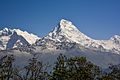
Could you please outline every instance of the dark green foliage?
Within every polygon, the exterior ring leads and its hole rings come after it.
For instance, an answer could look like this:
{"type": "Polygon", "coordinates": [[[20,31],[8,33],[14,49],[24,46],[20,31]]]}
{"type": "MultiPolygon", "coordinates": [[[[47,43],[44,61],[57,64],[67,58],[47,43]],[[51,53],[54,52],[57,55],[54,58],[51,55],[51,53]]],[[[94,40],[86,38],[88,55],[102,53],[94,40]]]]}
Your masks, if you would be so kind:
{"type": "Polygon", "coordinates": [[[116,80],[116,79],[108,75],[104,75],[106,76],[101,76],[103,77],[99,80],[116,80]]]}
{"type": "Polygon", "coordinates": [[[57,59],[56,66],[54,67],[54,71],[52,77],[53,80],[67,80],[67,69],[66,71],[67,65],[66,66],[67,62],[67,57],[62,55],[63,54],[60,54],[57,59]]]}
{"type": "Polygon", "coordinates": [[[88,61],[87,60],[85,57],[72,57],[74,58],[70,58],[68,61],[68,66],[69,78],[71,78],[71,80],[75,79],[78,80],[93,80],[97,78],[100,73],[99,67],[95,65],[88,61]]]}
{"type": "Polygon", "coordinates": [[[13,66],[14,56],[12,55],[8,55],[10,56],[5,56],[0,59],[0,80],[8,80],[13,77],[13,66]]]}
{"type": "Polygon", "coordinates": [[[53,72],[52,80],[93,80],[97,79],[98,75],[99,77],[100,72],[99,67],[98,67],[90,62],[88,61],[87,60],[85,57],[79,57],[65,58],[67,57],[61,54],[57,59],[56,65],[53,72]]]}

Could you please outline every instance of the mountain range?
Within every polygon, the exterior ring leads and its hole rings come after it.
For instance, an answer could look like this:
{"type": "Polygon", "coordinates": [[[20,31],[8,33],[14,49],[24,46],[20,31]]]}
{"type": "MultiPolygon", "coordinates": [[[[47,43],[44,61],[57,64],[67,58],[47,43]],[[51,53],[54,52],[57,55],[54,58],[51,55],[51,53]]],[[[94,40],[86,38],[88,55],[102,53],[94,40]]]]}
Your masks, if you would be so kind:
{"type": "Polygon", "coordinates": [[[41,39],[39,37],[33,34],[31,34],[26,31],[22,31],[19,29],[12,29],[4,28],[4,29],[0,31],[0,50],[10,49],[23,45],[31,45],[35,43],[37,39],[41,39]]]}
{"type": "Polygon", "coordinates": [[[89,37],[81,32],[80,31],[77,27],[73,25],[73,23],[67,20],[63,19],[62,19],[56,27],[45,36],[41,38],[33,34],[31,34],[26,31],[22,31],[19,29],[11,29],[5,28],[2,30],[0,30],[0,54],[12,54],[16,55],[18,60],[16,61],[24,60],[21,64],[25,63],[25,60],[31,57],[31,55],[36,54],[40,57],[38,58],[42,60],[45,62],[50,61],[48,62],[53,63],[56,59],[57,56],[61,53],[62,53],[69,56],[84,56],[94,63],[104,67],[108,66],[110,64],[120,64],[120,37],[119,35],[115,35],[108,40],[96,40],[89,37]]]}
{"type": "MultiPolygon", "coordinates": [[[[118,35],[116,35],[112,37],[108,40],[96,40],[89,37],[84,34],[77,29],[77,27],[75,27],[72,23],[72,22],[62,19],[57,27],[55,27],[51,32],[50,31],[48,35],[42,38],[39,37],[33,34],[31,34],[26,31],[22,31],[19,29],[12,29],[4,28],[4,29],[0,31],[0,50],[10,49],[23,45],[32,45],[36,43],[37,45],[46,44],[47,42],[46,40],[55,42],[56,43],[56,47],[57,47],[57,43],[74,43],[84,47],[87,48],[94,50],[96,50],[106,52],[110,52],[119,54],[120,52],[120,36],[118,35]]],[[[49,47],[47,48],[51,48],[48,46],[54,45],[52,44],[51,44],[47,46],[49,47]]]]}

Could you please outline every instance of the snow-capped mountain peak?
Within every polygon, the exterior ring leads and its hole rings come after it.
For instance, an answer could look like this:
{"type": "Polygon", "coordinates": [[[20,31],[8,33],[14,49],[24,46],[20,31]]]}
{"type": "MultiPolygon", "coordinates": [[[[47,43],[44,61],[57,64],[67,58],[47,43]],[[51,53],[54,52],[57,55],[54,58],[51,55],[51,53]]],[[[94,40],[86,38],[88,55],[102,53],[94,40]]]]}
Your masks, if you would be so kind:
{"type": "Polygon", "coordinates": [[[19,29],[13,29],[5,28],[2,30],[0,30],[0,50],[4,50],[4,49],[16,47],[13,45],[17,45],[15,44],[19,42],[21,44],[25,45],[26,43],[26,45],[30,44],[30,45],[35,43],[37,41],[35,40],[41,39],[39,37],[33,34],[28,33],[27,31],[23,31],[19,29]]]}
{"type": "Polygon", "coordinates": [[[115,43],[115,44],[120,45],[120,36],[118,35],[115,35],[109,39],[115,43]]]}
{"type": "Polygon", "coordinates": [[[81,42],[86,40],[89,39],[91,39],[85,35],[76,28],[78,27],[76,27],[72,24],[73,23],[67,20],[63,19],[62,19],[58,25],[59,26],[55,27],[55,29],[48,34],[49,35],[44,38],[48,38],[57,41],[55,40],[60,41],[64,38],[63,37],[67,39],[68,42],[72,42],[81,43],[81,42]]]}
{"type": "MultiPolygon", "coordinates": [[[[76,33],[74,32],[79,33],[81,32],[76,28],[78,27],[76,27],[72,24],[73,23],[67,20],[63,19],[62,19],[59,24],[58,26],[60,27],[58,27],[62,32],[66,33],[65,32],[67,33],[69,31],[76,33]]],[[[69,35],[71,35],[70,33],[69,35]]]]}
{"type": "Polygon", "coordinates": [[[64,19],[61,19],[60,23],[59,24],[61,29],[67,28],[67,29],[75,27],[73,28],[75,28],[77,27],[71,26],[72,24],[73,23],[64,19]]]}

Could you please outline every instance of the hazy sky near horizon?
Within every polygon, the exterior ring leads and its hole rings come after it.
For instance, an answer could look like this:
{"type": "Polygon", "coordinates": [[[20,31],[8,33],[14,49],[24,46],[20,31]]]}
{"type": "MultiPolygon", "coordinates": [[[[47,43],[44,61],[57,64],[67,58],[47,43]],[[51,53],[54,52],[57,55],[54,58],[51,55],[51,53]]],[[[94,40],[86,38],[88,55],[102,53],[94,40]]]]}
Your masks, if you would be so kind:
{"type": "Polygon", "coordinates": [[[45,35],[50,31],[58,24],[60,20],[64,18],[65,19],[72,21],[75,26],[82,32],[87,35],[95,39],[108,39],[115,34],[120,35],[120,0],[0,0],[0,29],[5,28],[3,27],[16,28],[20,28],[18,29],[29,31],[27,32],[33,33],[41,37],[45,35]]]}

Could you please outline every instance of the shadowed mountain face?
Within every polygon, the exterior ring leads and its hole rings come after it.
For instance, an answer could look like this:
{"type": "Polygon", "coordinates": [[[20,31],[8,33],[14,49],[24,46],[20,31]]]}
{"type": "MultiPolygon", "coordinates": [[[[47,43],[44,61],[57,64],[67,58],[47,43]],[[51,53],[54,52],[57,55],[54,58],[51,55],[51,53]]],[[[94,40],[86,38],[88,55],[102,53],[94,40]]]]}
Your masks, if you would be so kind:
{"type": "Polygon", "coordinates": [[[8,40],[7,47],[5,48],[9,49],[13,48],[15,45],[16,43],[16,47],[17,47],[21,45],[28,45],[29,43],[21,36],[16,34],[18,33],[14,32],[12,36],[11,35],[9,42],[8,40]]]}
{"type": "Polygon", "coordinates": [[[2,45],[2,41],[0,41],[0,45],[2,45]]]}

